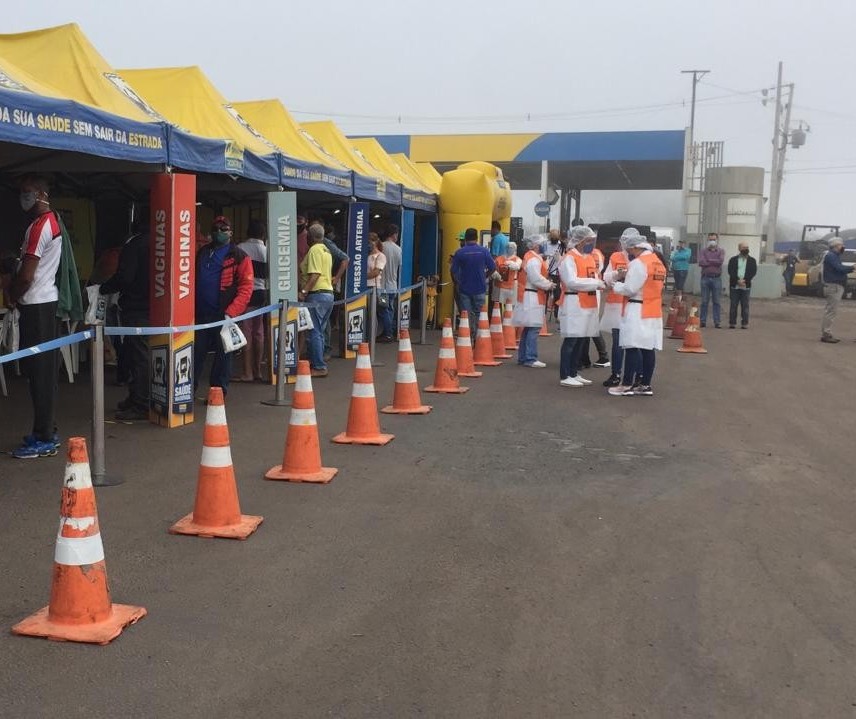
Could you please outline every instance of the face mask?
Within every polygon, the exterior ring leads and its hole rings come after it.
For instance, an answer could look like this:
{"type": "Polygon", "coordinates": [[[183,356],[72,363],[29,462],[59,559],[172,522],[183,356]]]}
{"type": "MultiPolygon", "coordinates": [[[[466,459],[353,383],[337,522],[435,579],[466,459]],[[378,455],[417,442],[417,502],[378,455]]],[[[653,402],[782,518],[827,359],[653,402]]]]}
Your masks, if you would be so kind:
{"type": "Polygon", "coordinates": [[[744,256],[748,256],[749,254],[749,250],[747,249],[743,250],[740,250],[740,254],[744,256]]]}
{"type": "Polygon", "coordinates": [[[20,202],[21,206],[24,211],[28,211],[32,209],[36,203],[37,197],[37,192],[25,192],[20,194],[20,202]]]}
{"type": "Polygon", "coordinates": [[[229,233],[226,231],[219,230],[212,233],[212,240],[215,244],[219,245],[223,245],[229,242],[229,233]]]}
{"type": "Polygon", "coordinates": [[[716,241],[708,241],[708,247],[711,248],[715,248],[717,244],[716,241]]]}
{"type": "Polygon", "coordinates": [[[584,254],[591,254],[594,248],[594,244],[586,244],[581,248],[581,252],[584,254]]]}

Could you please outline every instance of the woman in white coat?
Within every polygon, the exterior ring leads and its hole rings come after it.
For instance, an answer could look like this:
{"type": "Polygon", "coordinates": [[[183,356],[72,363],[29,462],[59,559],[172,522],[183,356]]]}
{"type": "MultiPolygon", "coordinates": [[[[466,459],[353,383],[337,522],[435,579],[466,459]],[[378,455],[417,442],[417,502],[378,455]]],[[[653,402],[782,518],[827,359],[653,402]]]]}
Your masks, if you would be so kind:
{"type": "Polygon", "coordinates": [[[571,230],[569,238],[570,251],[565,254],[559,266],[559,274],[562,286],[561,302],[558,313],[561,333],[563,340],[560,353],[560,385],[564,387],[579,387],[591,384],[591,380],[582,377],[578,372],[581,354],[589,338],[598,334],[599,330],[597,291],[606,286],[599,278],[599,273],[595,256],[585,252],[586,246],[592,246],[597,235],[587,226],[577,226],[571,230]]]}
{"type": "Polygon", "coordinates": [[[616,396],[653,395],[651,384],[655,366],[655,350],[661,350],[663,330],[662,311],[662,295],[666,273],[665,267],[642,235],[628,238],[625,242],[628,254],[631,258],[625,278],[613,284],[613,291],[628,298],[620,325],[620,343],[625,352],[622,384],[609,388],[609,394],[616,396]]]}
{"type": "Polygon", "coordinates": [[[547,294],[556,286],[548,279],[547,264],[539,252],[544,239],[536,236],[525,240],[528,250],[524,256],[523,263],[517,282],[518,300],[513,310],[512,324],[523,328],[519,341],[518,356],[518,365],[534,368],[545,368],[546,364],[538,360],[537,339],[544,320],[546,310],[547,294]]]}
{"type": "MultiPolygon", "coordinates": [[[[620,345],[620,325],[626,300],[624,296],[617,293],[614,289],[610,289],[606,294],[600,325],[601,332],[607,332],[611,334],[612,341],[611,350],[611,365],[612,369],[610,377],[602,383],[606,387],[613,387],[621,384],[621,378],[624,352],[620,345]]],[[[611,254],[603,275],[605,283],[611,288],[614,283],[624,279],[630,259],[626,249],[626,241],[632,237],[639,237],[638,229],[630,227],[624,231],[619,241],[621,247],[611,254]]]]}

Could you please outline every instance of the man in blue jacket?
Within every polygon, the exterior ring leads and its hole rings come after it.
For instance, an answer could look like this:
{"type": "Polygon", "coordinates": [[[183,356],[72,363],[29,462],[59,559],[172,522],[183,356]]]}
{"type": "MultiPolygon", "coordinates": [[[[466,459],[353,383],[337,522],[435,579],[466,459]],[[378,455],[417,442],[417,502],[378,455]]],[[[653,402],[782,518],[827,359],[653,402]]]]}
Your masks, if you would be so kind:
{"type": "Polygon", "coordinates": [[[831,328],[836,316],[840,301],[844,294],[848,275],[854,268],[853,263],[842,263],[841,256],[844,250],[844,244],[842,239],[836,236],[829,240],[829,249],[825,254],[822,261],[822,280],[824,284],[824,294],[826,298],[826,306],[822,322],[822,334],[821,341],[825,343],[838,343],[840,340],[832,335],[831,328]]]}

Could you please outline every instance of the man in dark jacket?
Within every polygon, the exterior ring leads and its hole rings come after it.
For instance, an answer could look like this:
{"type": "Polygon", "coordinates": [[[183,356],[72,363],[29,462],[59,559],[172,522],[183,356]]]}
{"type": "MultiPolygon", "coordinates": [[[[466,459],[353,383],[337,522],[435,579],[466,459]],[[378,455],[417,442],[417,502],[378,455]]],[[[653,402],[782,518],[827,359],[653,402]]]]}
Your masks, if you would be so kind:
{"type": "Polygon", "coordinates": [[[836,236],[829,240],[829,249],[825,254],[822,261],[822,280],[824,284],[824,293],[826,300],[826,306],[822,322],[822,334],[821,341],[825,343],[838,343],[840,340],[832,335],[831,328],[836,316],[839,304],[845,292],[848,273],[853,271],[854,267],[852,263],[842,263],[841,256],[844,250],[844,244],[842,239],[836,236]]]}
{"type": "MultiPolygon", "coordinates": [[[[132,228],[132,234],[123,245],[115,274],[100,286],[100,294],[107,295],[118,292],[122,326],[131,327],[146,327],[149,320],[149,229],[147,224],[141,221],[132,228]]],[[[128,334],[123,340],[122,359],[127,362],[129,377],[127,398],[119,403],[116,419],[126,421],[147,419],[149,406],[148,337],[128,334]]]]}
{"type": "Polygon", "coordinates": [[[734,329],[736,325],[738,305],[741,311],[741,329],[747,329],[749,321],[749,299],[752,280],[757,273],[757,261],[749,255],[749,245],[742,241],[738,246],[739,254],[730,258],[727,267],[729,278],[730,295],[729,328],[734,329]]]}
{"type": "MultiPolygon", "coordinates": [[[[252,261],[244,252],[231,243],[232,229],[229,220],[223,216],[217,216],[212,225],[212,242],[200,249],[197,255],[196,290],[196,324],[203,324],[222,320],[226,317],[235,317],[245,312],[253,292],[254,276],[252,261]]],[[[194,391],[198,386],[207,354],[213,350],[215,355],[210,375],[210,386],[222,387],[225,394],[228,389],[231,373],[231,353],[224,353],[220,337],[220,326],[197,331],[194,340],[194,391]]]]}

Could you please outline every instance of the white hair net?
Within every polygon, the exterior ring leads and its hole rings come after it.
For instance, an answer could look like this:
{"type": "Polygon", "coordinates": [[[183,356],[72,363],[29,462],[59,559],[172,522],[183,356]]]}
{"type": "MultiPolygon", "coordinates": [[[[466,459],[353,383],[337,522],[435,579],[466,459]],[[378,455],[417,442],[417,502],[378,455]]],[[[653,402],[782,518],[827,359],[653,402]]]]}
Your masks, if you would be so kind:
{"type": "Polygon", "coordinates": [[[582,242],[596,237],[596,233],[589,227],[585,225],[574,226],[570,231],[569,238],[572,244],[576,245],[582,242]]]}
{"type": "Polygon", "coordinates": [[[509,241],[507,245],[507,254],[512,255],[512,254],[516,254],[517,248],[517,243],[513,241],[509,241]]]}
{"type": "Polygon", "coordinates": [[[542,235],[533,235],[528,237],[524,241],[524,246],[529,249],[533,249],[533,250],[541,248],[547,241],[542,235]]]}
{"type": "Polygon", "coordinates": [[[643,249],[652,249],[644,236],[635,231],[635,235],[628,235],[627,230],[622,236],[621,241],[623,246],[628,249],[636,247],[643,247],[643,249]]]}

